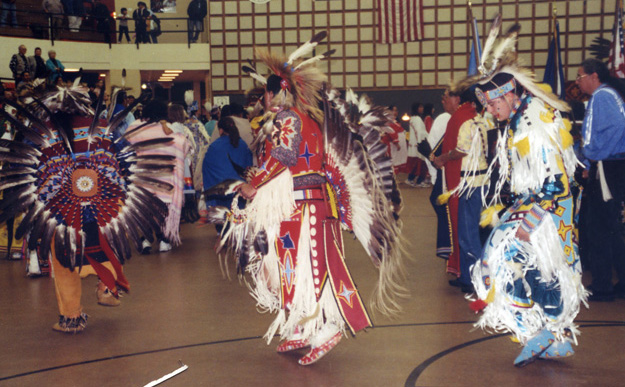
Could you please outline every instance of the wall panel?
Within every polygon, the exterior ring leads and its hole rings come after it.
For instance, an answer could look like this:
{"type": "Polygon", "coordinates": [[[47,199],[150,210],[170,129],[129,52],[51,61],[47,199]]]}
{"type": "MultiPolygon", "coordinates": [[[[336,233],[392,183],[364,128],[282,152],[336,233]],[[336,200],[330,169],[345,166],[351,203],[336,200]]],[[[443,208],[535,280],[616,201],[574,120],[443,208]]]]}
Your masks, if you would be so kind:
{"type": "MultiPolygon", "coordinates": [[[[272,0],[267,4],[254,4],[247,0],[209,0],[209,27],[213,58],[213,94],[239,94],[247,88],[248,82],[240,82],[243,75],[240,68],[250,56],[255,45],[288,52],[318,31],[325,30],[329,32],[328,40],[318,47],[317,53],[332,48],[338,50],[328,63],[321,63],[322,68],[327,69],[330,82],[339,87],[351,87],[358,90],[388,90],[426,88],[438,89],[448,84],[452,76],[459,77],[465,73],[468,61],[471,37],[466,0],[423,0],[425,38],[420,41],[387,45],[376,43],[377,12],[374,0],[272,0]]],[[[472,10],[477,20],[480,35],[483,41],[496,12],[503,12],[503,30],[518,21],[522,27],[518,47],[519,55],[525,64],[542,77],[552,30],[552,10],[556,8],[561,32],[562,58],[568,78],[574,78],[578,63],[589,54],[587,48],[596,36],[610,39],[616,0],[581,0],[559,1],[527,0],[472,0],[472,10]]]]}

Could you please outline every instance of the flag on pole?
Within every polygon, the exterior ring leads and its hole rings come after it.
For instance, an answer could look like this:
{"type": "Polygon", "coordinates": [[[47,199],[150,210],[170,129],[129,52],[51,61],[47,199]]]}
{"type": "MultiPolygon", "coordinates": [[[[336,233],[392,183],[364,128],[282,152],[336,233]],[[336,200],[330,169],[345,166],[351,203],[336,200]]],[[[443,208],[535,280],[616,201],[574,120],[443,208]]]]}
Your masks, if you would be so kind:
{"type": "Polygon", "coordinates": [[[610,55],[608,65],[608,67],[613,76],[620,78],[625,78],[625,51],[623,35],[623,13],[622,0],[617,0],[615,22],[613,30],[612,42],[610,48],[610,55]]]}
{"type": "Polygon", "coordinates": [[[481,58],[482,52],[481,44],[479,35],[478,31],[477,22],[475,17],[473,17],[472,20],[473,40],[472,41],[471,50],[468,69],[468,76],[476,75],[478,72],[478,66],[481,58]]]}
{"type": "Polygon", "coordinates": [[[380,43],[396,43],[414,41],[419,40],[423,38],[423,17],[422,0],[377,0],[378,19],[377,28],[377,41],[380,43]]]}
{"type": "Polygon", "coordinates": [[[549,48],[548,57],[542,82],[550,85],[554,94],[558,95],[560,99],[564,99],[566,94],[565,87],[564,71],[561,59],[560,39],[559,28],[559,22],[555,20],[554,29],[554,33],[549,48]]]}

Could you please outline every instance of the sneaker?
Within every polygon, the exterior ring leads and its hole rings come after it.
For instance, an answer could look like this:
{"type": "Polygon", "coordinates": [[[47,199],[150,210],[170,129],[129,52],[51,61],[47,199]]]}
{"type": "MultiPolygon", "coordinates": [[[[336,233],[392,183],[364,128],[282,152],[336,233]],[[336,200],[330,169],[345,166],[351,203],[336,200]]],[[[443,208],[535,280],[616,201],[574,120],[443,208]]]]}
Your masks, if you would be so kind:
{"type": "Polygon", "coordinates": [[[146,255],[150,254],[151,250],[151,243],[147,240],[143,240],[141,254],[146,255]]]}
{"type": "Polygon", "coordinates": [[[160,241],[159,246],[159,252],[167,252],[171,250],[172,249],[172,245],[171,244],[164,241],[160,241]]]}
{"type": "Polygon", "coordinates": [[[426,181],[423,182],[417,185],[418,187],[423,188],[428,188],[432,187],[432,184],[426,181]]]}
{"type": "Polygon", "coordinates": [[[86,327],[88,315],[82,312],[79,317],[69,318],[62,315],[59,316],[59,322],[54,324],[52,328],[53,330],[65,333],[72,333],[74,334],[82,332],[86,327]]]}
{"type": "Polygon", "coordinates": [[[304,366],[309,365],[314,363],[320,359],[324,356],[339,343],[342,337],[342,333],[338,332],[327,341],[321,345],[317,347],[313,347],[309,353],[303,357],[298,360],[299,364],[304,366]]]}
{"type": "Polygon", "coordinates": [[[22,258],[22,253],[20,252],[12,252],[10,255],[10,259],[13,260],[21,260],[22,258]]]}
{"type": "Polygon", "coordinates": [[[96,286],[96,295],[98,304],[104,306],[120,306],[121,302],[107,287],[103,290],[100,289],[99,286],[96,286]]]}
{"type": "Polygon", "coordinates": [[[409,186],[413,187],[417,187],[418,186],[416,182],[414,181],[416,180],[413,180],[407,179],[404,183],[409,186]]]}

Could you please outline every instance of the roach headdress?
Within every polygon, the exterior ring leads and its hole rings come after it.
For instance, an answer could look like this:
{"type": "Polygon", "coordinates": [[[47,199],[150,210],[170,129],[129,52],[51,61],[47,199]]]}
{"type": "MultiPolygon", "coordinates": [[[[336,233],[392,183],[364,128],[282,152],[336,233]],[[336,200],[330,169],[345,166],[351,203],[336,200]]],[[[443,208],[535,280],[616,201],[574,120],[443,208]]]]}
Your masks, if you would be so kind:
{"type": "Polygon", "coordinates": [[[460,90],[474,84],[479,84],[475,94],[484,106],[489,100],[503,96],[508,92],[516,90],[521,85],[527,92],[561,111],[570,111],[569,106],[555,95],[540,88],[535,79],[534,73],[520,64],[516,50],[516,46],[520,25],[516,24],[510,27],[504,36],[499,37],[502,21],[501,15],[499,13],[494,20],[487,38],[485,42],[480,64],[478,68],[479,74],[468,78],[455,86],[460,90]],[[500,74],[508,74],[511,76],[500,76],[500,74]]]}
{"type": "MultiPolygon", "coordinates": [[[[328,77],[315,66],[315,63],[333,54],[336,50],[331,50],[304,60],[301,59],[312,52],[322,40],[326,38],[327,33],[323,31],[314,36],[288,56],[272,52],[265,49],[256,48],[256,59],[267,66],[272,74],[279,76],[281,89],[271,102],[273,107],[287,108],[294,107],[303,112],[307,113],[320,123],[323,119],[323,113],[318,107],[321,100],[320,90],[328,77]]],[[[243,70],[257,81],[263,84],[267,84],[267,78],[259,74],[251,61],[248,66],[243,66],[243,70]]]]}

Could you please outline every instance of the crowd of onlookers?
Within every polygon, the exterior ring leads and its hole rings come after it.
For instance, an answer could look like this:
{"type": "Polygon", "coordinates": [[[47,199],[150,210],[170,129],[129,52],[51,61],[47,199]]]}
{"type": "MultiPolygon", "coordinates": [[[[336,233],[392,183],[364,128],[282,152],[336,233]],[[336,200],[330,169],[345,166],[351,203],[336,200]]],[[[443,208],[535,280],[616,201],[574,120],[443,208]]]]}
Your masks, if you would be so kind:
{"type": "Polygon", "coordinates": [[[28,50],[25,45],[18,46],[18,53],[14,54],[10,60],[9,67],[12,73],[15,84],[17,96],[24,95],[36,87],[44,87],[47,85],[53,85],[63,78],[64,67],[61,61],[56,58],[56,50],[49,50],[47,61],[42,56],[42,51],[40,47],[36,47],[32,56],[26,56],[28,50]]]}
{"type": "MultiPolygon", "coordinates": [[[[123,37],[129,44],[131,41],[130,32],[128,22],[133,19],[134,27],[135,43],[158,43],[158,37],[162,34],[161,19],[155,14],[172,5],[170,1],[151,1],[150,7],[143,1],[138,1],[136,9],[121,8],[119,13],[113,17],[108,7],[100,0],[43,0],[42,9],[48,18],[48,26],[52,38],[57,40],[60,31],[65,28],[72,32],[80,32],[84,20],[92,20],[93,26],[88,27],[103,35],[105,43],[111,43],[111,35],[115,36],[115,30],[119,33],[118,42],[122,42],[123,37]],[[115,19],[118,23],[118,29],[115,28],[115,19]]],[[[189,42],[197,42],[200,33],[203,29],[203,21],[207,14],[207,0],[192,0],[187,7],[189,42]]],[[[0,27],[10,26],[14,28],[19,26],[16,5],[16,0],[1,0],[1,6],[0,27]]],[[[33,24],[29,27],[35,28],[33,24]]],[[[37,29],[41,31],[41,26],[37,29]]]]}

